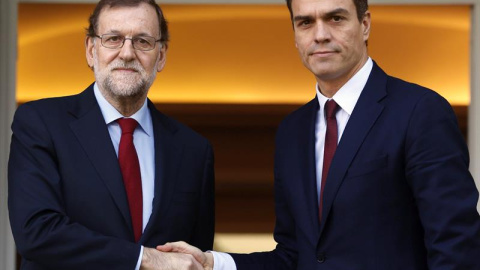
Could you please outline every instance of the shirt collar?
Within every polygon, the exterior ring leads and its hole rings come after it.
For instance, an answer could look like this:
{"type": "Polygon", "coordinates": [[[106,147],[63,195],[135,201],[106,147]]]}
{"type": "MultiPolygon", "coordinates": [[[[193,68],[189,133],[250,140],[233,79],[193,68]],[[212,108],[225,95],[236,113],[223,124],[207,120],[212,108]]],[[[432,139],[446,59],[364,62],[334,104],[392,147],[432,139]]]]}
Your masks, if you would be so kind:
{"type": "MultiPolygon", "coordinates": [[[[346,83],[338,90],[332,98],[344,111],[351,115],[356,104],[362,91],[366,84],[373,67],[373,60],[369,57],[363,67],[346,83]]],[[[318,83],[316,86],[317,97],[320,107],[323,108],[326,101],[330,99],[326,97],[319,91],[318,83]]]]}
{"type": "MultiPolygon", "coordinates": [[[[107,125],[114,123],[117,119],[125,117],[121,113],[116,110],[105,98],[101,93],[98,87],[97,82],[94,85],[94,92],[97,102],[98,103],[105,121],[107,125]]],[[[153,128],[151,118],[147,104],[147,99],[142,106],[136,113],[129,117],[135,119],[139,124],[139,125],[148,136],[151,136],[153,133],[153,128]]]]}

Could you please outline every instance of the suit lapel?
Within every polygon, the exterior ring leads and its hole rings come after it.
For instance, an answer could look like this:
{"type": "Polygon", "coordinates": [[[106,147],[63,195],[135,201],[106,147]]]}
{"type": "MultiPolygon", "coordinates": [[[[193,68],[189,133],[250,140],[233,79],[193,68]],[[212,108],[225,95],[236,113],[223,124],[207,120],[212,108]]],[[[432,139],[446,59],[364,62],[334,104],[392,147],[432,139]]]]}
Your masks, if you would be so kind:
{"type": "Polygon", "coordinates": [[[365,87],[361,94],[357,103],[348,122],[333,158],[327,179],[324,194],[324,201],[322,213],[323,213],[321,222],[320,235],[323,231],[325,223],[328,218],[333,202],[340,186],[348,169],[358,150],[362,144],[369,131],[372,127],[383,110],[384,106],[378,102],[386,96],[386,85],[387,75],[374,63],[372,71],[365,87]]]}
{"type": "Polygon", "coordinates": [[[159,225],[156,221],[161,220],[161,216],[164,216],[172,199],[175,187],[182,154],[183,146],[174,136],[177,130],[171,121],[157,110],[149,100],[148,104],[152,118],[154,133],[155,155],[155,191],[151,216],[142,236],[141,242],[149,237],[153,227],[159,225]]]}
{"type": "Polygon", "coordinates": [[[70,123],[70,127],[92,163],[101,178],[111,194],[113,199],[122,215],[127,225],[132,230],[129,208],[121,173],[113,145],[105,122],[93,92],[93,86],[91,86],[80,95],[78,101],[72,108],[70,113],[78,119],[70,123]]]}

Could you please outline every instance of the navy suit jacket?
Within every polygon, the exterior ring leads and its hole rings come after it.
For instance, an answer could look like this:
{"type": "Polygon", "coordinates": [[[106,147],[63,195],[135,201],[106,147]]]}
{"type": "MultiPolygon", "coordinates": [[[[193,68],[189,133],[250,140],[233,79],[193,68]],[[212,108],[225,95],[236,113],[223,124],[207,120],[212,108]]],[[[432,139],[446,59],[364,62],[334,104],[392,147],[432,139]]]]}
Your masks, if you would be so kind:
{"type": "Polygon", "coordinates": [[[208,141],[188,128],[159,112],[149,100],[148,105],[152,117],[155,149],[155,185],[152,215],[139,242],[135,243],[127,199],[117,158],[103,117],[93,92],[93,85],[82,93],[74,96],[41,100],[24,104],[18,108],[12,126],[13,132],[8,170],[9,190],[9,206],[12,231],[18,250],[22,257],[22,269],[116,269],[134,270],[139,257],[140,245],[151,247],[168,242],[182,240],[196,245],[204,250],[212,248],[214,229],[214,188],[213,153],[208,141]]]}
{"type": "Polygon", "coordinates": [[[477,211],[478,191],[468,170],[469,158],[467,147],[457,125],[456,117],[448,102],[433,91],[389,76],[374,63],[373,70],[348,122],[332,161],[325,188],[322,219],[319,223],[316,188],[315,147],[315,120],[319,106],[316,98],[288,116],[279,126],[276,139],[275,168],[275,190],[276,224],[274,237],[278,244],[275,251],[245,255],[232,254],[239,270],[246,269],[393,270],[433,270],[446,269],[467,270],[480,269],[480,219],[477,211]]]}

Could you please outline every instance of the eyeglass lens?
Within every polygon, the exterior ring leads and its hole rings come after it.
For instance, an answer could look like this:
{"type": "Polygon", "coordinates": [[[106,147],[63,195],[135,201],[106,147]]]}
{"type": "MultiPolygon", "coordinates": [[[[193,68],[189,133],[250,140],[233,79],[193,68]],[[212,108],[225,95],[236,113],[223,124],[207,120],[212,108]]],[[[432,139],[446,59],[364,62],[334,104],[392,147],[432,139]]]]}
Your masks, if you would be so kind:
{"type": "Polygon", "coordinates": [[[102,35],[101,38],[102,45],[108,48],[114,48],[112,49],[121,48],[124,44],[125,40],[129,39],[130,41],[131,39],[134,49],[146,51],[147,50],[151,50],[155,48],[155,45],[156,41],[154,37],[144,36],[140,36],[129,38],[119,35],[102,35]]]}

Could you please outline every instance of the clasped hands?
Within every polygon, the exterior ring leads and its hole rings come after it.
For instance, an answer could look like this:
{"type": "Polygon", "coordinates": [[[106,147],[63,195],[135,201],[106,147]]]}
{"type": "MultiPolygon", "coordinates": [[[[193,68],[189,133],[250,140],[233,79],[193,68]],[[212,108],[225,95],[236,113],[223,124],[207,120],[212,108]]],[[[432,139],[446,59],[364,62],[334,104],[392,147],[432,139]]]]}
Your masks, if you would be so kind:
{"type": "Polygon", "coordinates": [[[166,270],[178,270],[182,269],[189,270],[212,270],[214,262],[212,254],[203,252],[199,249],[184,242],[176,242],[172,243],[168,243],[164,245],[157,246],[156,249],[144,247],[142,261],[140,270],[155,270],[159,269],[166,270]]]}

